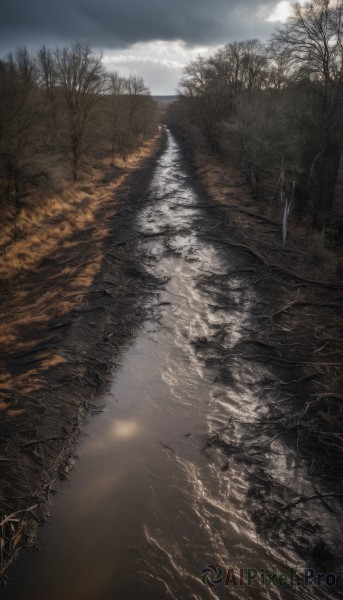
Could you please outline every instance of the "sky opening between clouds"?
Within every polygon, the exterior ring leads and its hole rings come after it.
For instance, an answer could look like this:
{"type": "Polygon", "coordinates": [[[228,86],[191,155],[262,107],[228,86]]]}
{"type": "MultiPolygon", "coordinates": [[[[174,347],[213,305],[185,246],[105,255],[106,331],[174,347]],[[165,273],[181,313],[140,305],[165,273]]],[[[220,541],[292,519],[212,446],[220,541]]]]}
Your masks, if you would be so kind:
{"type": "Polygon", "coordinates": [[[33,50],[44,44],[48,46],[64,45],[78,41],[88,41],[94,48],[103,50],[105,64],[108,70],[117,70],[123,75],[134,73],[141,74],[154,94],[174,94],[184,65],[199,55],[208,56],[218,47],[232,41],[252,38],[267,39],[274,27],[287,18],[291,2],[272,0],[75,0],[59,0],[53,4],[45,0],[12,0],[3,6],[0,24],[0,51],[2,56],[19,45],[26,45],[33,50]]]}

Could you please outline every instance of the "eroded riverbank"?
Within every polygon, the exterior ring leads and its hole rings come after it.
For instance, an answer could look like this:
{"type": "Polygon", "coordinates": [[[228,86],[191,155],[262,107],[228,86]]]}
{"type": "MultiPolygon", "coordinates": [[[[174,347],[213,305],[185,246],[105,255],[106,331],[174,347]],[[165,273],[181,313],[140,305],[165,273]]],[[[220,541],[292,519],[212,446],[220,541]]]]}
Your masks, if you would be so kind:
{"type": "Polygon", "coordinates": [[[52,216],[42,219],[15,244],[9,257],[2,257],[2,275],[6,273],[0,295],[1,308],[0,417],[0,456],[1,478],[0,501],[1,518],[0,577],[4,573],[21,548],[33,543],[37,524],[44,521],[49,503],[60,480],[64,480],[73,463],[73,445],[87,414],[97,407],[97,394],[110,380],[116,355],[146,314],[142,300],[157,283],[141,267],[131,226],[134,214],[144,203],[151,170],[165,142],[161,137],[152,141],[118,173],[117,168],[101,173],[91,189],[85,190],[85,196],[71,200],[65,215],[63,204],[55,206],[52,216]],[[24,252],[23,267],[12,256],[24,252]],[[37,235],[40,241],[37,251],[37,235]]]}
{"type": "MultiPolygon", "coordinates": [[[[153,292],[146,304],[148,315],[131,346],[122,352],[111,389],[103,395],[103,412],[91,420],[77,449],[80,459],[52,509],[53,520],[38,533],[44,551],[26,556],[15,571],[3,598],[23,600],[66,597],[75,600],[126,598],[197,599],[227,597],[229,591],[220,584],[213,589],[200,580],[201,570],[209,565],[242,569],[252,568],[281,573],[293,567],[300,575],[304,569],[341,569],[335,557],[326,555],[327,566],[321,565],[320,543],[338,549],[341,538],[338,518],[317,498],[310,506],[298,503],[291,518],[282,518],[294,498],[313,495],[313,481],[306,464],[280,436],[272,442],[260,427],[271,404],[286,401],[282,391],[282,371],[271,361],[256,360],[256,348],[245,345],[255,317],[272,298],[266,299],[256,288],[256,265],[252,256],[209,239],[216,237],[221,220],[206,213],[206,202],[183,163],[183,157],[173,135],[167,131],[167,146],[154,170],[147,192],[149,200],[131,223],[130,230],[153,292]]],[[[259,586],[230,587],[231,598],[294,598],[294,589],[259,586]]],[[[335,598],[335,589],[312,586],[300,592],[306,598],[335,598]]],[[[340,511],[335,498],[329,499],[332,510],[340,511]]]]}

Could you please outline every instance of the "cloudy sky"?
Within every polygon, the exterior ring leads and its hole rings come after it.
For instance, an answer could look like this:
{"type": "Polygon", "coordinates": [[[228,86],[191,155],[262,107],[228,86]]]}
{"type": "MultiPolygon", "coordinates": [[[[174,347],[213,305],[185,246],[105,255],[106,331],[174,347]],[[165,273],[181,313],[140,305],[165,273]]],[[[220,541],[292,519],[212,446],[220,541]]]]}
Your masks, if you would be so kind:
{"type": "Polygon", "coordinates": [[[89,41],[95,49],[102,49],[106,66],[110,70],[117,70],[122,74],[137,73],[142,75],[154,94],[174,94],[184,65],[198,55],[209,55],[218,47],[230,41],[252,38],[266,39],[275,26],[281,23],[288,14],[290,2],[277,0],[60,0],[53,2],[46,0],[9,0],[2,5],[0,21],[0,55],[4,56],[8,51],[20,45],[26,45],[33,50],[44,44],[52,47],[79,41],[89,41]]]}

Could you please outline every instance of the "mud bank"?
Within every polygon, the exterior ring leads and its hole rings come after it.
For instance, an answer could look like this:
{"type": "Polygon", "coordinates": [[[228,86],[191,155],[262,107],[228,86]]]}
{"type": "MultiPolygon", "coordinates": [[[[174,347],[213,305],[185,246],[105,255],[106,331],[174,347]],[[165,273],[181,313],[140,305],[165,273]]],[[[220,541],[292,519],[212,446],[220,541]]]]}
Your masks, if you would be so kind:
{"type": "MultiPolygon", "coordinates": [[[[1,552],[0,573],[2,577],[21,549],[34,544],[37,525],[45,521],[50,501],[60,481],[66,478],[74,462],[73,446],[87,415],[99,409],[98,392],[108,385],[118,352],[130,338],[146,312],[142,302],[158,282],[142,268],[136,242],[137,233],[133,228],[134,216],[147,200],[146,191],[153,167],[165,144],[165,139],[156,140],[135,170],[109,171],[93,192],[100,200],[96,209],[92,208],[92,222],[84,218],[84,201],[74,216],[75,223],[80,218],[80,226],[71,231],[63,241],[54,243],[51,253],[40,260],[34,270],[24,270],[17,278],[4,280],[1,295],[3,350],[1,363],[0,436],[1,489],[0,494],[1,552]],[[6,337],[5,323],[13,317],[17,322],[6,337]],[[115,191],[109,194],[113,180],[115,191]],[[124,182],[117,188],[118,177],[124,182]]],[[[59,231],[66,227],[63,217],[47,222],[47,234],[41,229],[39,236],[49,235],[51,227],[59,231]]],[[[86,191],[92,202],[92,189],[86,191]]],[[[72,215],[68,215],[69,222],[73,221],[72,215]]]]}
{"type": "Polygon", "coordinates": [[[334,532],[335,527],[342,528],[343,466],[342,357],[342,284],[339,252],[325,251],[324,262],[311,259],[310,249],[312,236],[308,223],[298,223],[299,215],[295,213],[290,220],[287,246],[283,246],[281,239],[282,218],[262,204],[257,205],[250,186],[239,169],[239,154],[235,145],[229,159],[221,161],[204,150],[193,149],[177,130],[177,135],[188,161],[196,172],[204,200],[203,209],[208,213],[208,223],[202,227],[199,236],[226,254],[228,266],[237,251],[242,260],[241,269],[234,265],[224,274],[205,273],[198,285],[212,294],[215,310],[232,311],[241,310],[238,294],[249,307],[250,320],[241,337],[233,345],[230,339],[230,326],[220,328],[207,338],[200,338],[194,342],[199,356],[205,364],[217,370],[217,380],[227,385],[234,385],[233,367],[239,355],[250,362],[257,373],[258,366],[274,369],[273,373],[250,382],[252,392],[259,390],[259,404],[254,409],[257,418],[250,420],[231,419],[207,441],[207,447],[220,447],[228,457],[228,465],[233,461],[243,464],[249,474],[250,486],[248,493],[249,510],[259,533],[274,545],[291,546],[320,568],[330,567],[341,572],[341,546],[334,532]],[[308,481],[306,491],[300,486],[289,486],[273,475],[273,464],[288,471],[306,465],[308,481]],[[325,507],[328,514],[335,514],[334,522],[326,527],[310,514],[318,503],[325,507]],[[283,450],[286,445],[290,452],[288,460],[283,450]],[[237,282],[236,289],[232,289],[232,278],[237,282]],[[251,301],[251,290],[257,296],[251,301]]]}

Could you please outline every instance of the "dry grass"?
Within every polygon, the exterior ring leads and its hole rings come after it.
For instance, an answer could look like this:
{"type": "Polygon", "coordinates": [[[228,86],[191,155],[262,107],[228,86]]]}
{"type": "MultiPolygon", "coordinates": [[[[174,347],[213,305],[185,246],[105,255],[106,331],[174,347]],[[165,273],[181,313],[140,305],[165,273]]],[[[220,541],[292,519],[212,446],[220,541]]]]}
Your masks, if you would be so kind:
{"type": "MultiPolygon", "coordinates": [[[[102,181],[105,173],[111,173],[111,158],[99,160],[97,164],[87,170],[87,176],[58,195],[42,197],[38,195],[29,198],[17,217],[13,207],[7,209],[2,215],[3,224],[1,228],[0,247],[0,276],[3,281],[26,271],[34,270],[38,263],[45,257],[51,255],[62,243],[73,244],[71,239],[74,234],[82,231],[95,222],[95,217],[101,203],[110,201],[115,190],[122,185],[131,170],[135,168],[141,160],[149,156],[154,146],[156,137],[145,144],[127,159],[125,163],[118,157],[114,162],[113,168],[123,173],[105,185],[102,181]]],[[[99,237],[104,232],[99,231],[99,237]]]]}
{"type": "Polygon", "coordinates": [[[116,191],[140,163],[154,152],[158,140],[156,136],[147,142],[124,162],[118,158],[112,167],[110,158],[99,160],[93,166],[89,166],[81,180],[59,194],[43,197],[36,195],[29,198],[16,218],[12,209],[5,216],[0,243],[0,276],[2,283],[0,294],[1,313],[0,318],[0,340],[2,348],[2,358],[0,362],[0,415],[12,418],[16,415],[14,390],[21,397],[41,387],[44,373],[64,360],[54,349],[36,350],[37,343],[49,344],[54,335],[48,330],[69,314],[71,310],[83,307],[88,293],[101,266],[102,258],[102,244],[108,233],[108,225],[97,218],[105,204],[112,203],[114,210],[110,213],[115,216],[116,191]],[[23,354],[30,356],[30,349],[35,349],[35,360],[26,364],[18,371],[16,364],[23,354]]]}

